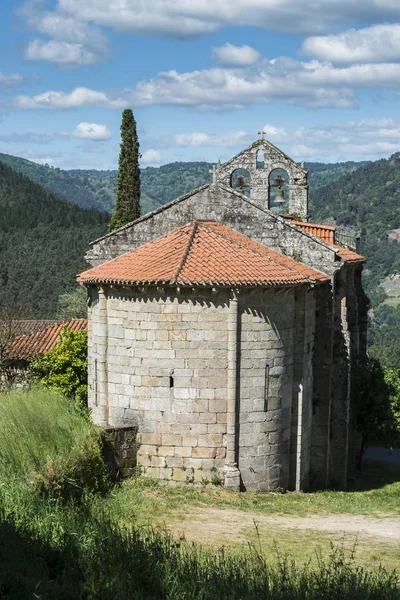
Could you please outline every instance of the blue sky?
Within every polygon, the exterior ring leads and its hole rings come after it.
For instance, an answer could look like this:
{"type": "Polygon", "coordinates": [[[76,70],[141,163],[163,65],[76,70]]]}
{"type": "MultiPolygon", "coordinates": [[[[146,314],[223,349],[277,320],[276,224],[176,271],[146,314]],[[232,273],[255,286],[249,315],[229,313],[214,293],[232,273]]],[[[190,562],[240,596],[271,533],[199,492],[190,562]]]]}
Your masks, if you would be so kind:
{"type": "Polygon", "coordinates": [[[63,168],[115,169],[118,159],[121,112],[127,106],[133,108],[139,131],[143,167],[181,160],[224,161],[257,138],[257,131],[264,127],[266,137],[297,160],[333,161],[375,159],[400,151],[400,0],[201,0],[9,0],[0,6],[0,151],[63,168]]]}

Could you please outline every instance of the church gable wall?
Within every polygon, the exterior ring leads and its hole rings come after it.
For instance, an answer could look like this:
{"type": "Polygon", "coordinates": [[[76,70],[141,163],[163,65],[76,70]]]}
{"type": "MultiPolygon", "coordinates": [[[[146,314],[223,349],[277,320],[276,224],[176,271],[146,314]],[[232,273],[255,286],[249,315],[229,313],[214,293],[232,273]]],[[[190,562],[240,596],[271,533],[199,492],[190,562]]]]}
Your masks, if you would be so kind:
{"type": "Polygon", "coordinates": [[[171,205],[167,208],[142,219],[132,225],[99,240],[87,254],[87,260],[95,266],[135,248],[193,220],[215,220],[269,247],[330,275],[339,267],[334,262],[334,252],[318,241],[313,239],[298,228],[291,226],[283,219],[277,218],[265,210],[261,210],[251,201],[217,186],[209,186],[193,195],[171,205]]]}
{"type": "Polygon", "coordinates": [[[283,169],[287,173],[289,188],[289,200],[288,209],[291,214],[296,214],[303,220],[308,219],[308,190],[306,173],[304,169],[282,152],[267,141],[260,140],[220,167],[217,173],[217,180],[226,186],[232,186],[232,174],[238,169],[243,169],[247,171],[251,189],[250,198],[263,208],[269,209],[270,175],[275,169],[283,169]],[[263,166],[259,167],[258,160],[261,154],[263,161],[263,166]]]}

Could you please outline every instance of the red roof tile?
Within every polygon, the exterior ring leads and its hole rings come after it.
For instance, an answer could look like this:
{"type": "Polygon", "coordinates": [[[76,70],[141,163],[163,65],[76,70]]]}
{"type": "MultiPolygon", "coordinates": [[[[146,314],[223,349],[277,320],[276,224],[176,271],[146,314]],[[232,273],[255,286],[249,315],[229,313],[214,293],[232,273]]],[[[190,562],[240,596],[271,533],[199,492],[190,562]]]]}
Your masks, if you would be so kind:
{"type": "Polygon", "coordinates": [[[295,221],[289,221],[293,224],[301,227],[305,231],[327,242],[327,243],[334,244],[335,240],[335,235],[336,227],[317,224],[305,222],[295,221]]]}
{"type": "Polygon", "coordinates": [[[335,235],[336,227],[324,225],[295,221],[290,221],[294,224],[300,227],[305,231],[321,239],[332,246],[335,249],[339,251],[335,255],[345,262],[364,262],[366,257],[364,257],[346,247],[335,244],[335,235]]]}
{"type": "Polygon", "coordinates": [[[201,221],[190,223],[123,255],[82,273],[77,277],[78,281],[88,283],[102,282],[106,283],[143,284],[160,284],[229,286],[233,285],[256,286],[290,285],[328,280],[326,276],[222,225],[212,222],[201,221]]]}
{"type": "Polygon", "coordinates": [[[63,326],[66,325],[70,329],[74,331],[87,330],[87,319],[74,319],[69,321],[25,321],[22,325],[25,332],[28,328],[32,333],[25,333],[17,336],[11,344],[13,360],[29,360],[42,353],[47,352],[55,347],[63,326]],[[44,323],[52,323],[49,325],[42,327],[44,323]]]}

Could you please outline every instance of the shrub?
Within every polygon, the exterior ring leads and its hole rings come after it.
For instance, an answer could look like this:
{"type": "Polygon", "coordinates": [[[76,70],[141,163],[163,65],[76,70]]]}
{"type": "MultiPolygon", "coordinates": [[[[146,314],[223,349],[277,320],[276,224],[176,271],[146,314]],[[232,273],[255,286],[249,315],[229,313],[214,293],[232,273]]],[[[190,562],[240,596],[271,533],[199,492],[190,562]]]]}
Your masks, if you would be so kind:
{"type": "Polygon", "coordinates": [[[107,487],[106,471],[102,459],[100,429],[90,422],[73,404],[69,402],[59,393],[42,388],[38,388],[25,392],[14,391],[6,394],[0,394],[0,482],[9,481],[10,475],[44,494],[66,500],[71,498],[78,499],[89,492],[104,491],[107,487]]]}
{"type": "Polygon", "coordinates": [[[57,390],[69,398],[75,401],[78,406],[83,409],[87,407],[87,332],[83,331],[75,332],[64,326],[60,335],[60,339],[56,347],[41,356],[30,365],[30,374],[33,379],[40,382],[43,386],[57,390]]]}

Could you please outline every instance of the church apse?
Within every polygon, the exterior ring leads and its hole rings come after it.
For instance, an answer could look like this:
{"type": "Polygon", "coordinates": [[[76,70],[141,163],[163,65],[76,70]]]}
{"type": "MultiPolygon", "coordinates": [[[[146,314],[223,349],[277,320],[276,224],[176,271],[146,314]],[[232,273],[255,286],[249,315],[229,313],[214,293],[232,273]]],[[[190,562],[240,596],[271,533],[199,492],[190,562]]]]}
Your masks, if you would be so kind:
{"type": "Polygon", "coordinates": [[[264,139],[264,132],[260,132],[261,138],[223,165],[218,165],[216,176],[219,182],[236,190],[250,197],[253,202],[278,214],[286,213],[295,215],[298,219],[307,220],[308,208],[308,195],[307,174],[303,167],[294,161],[268,141],[264,139]],[[276,179],[281,175],[282,180],[276,179]]]}

